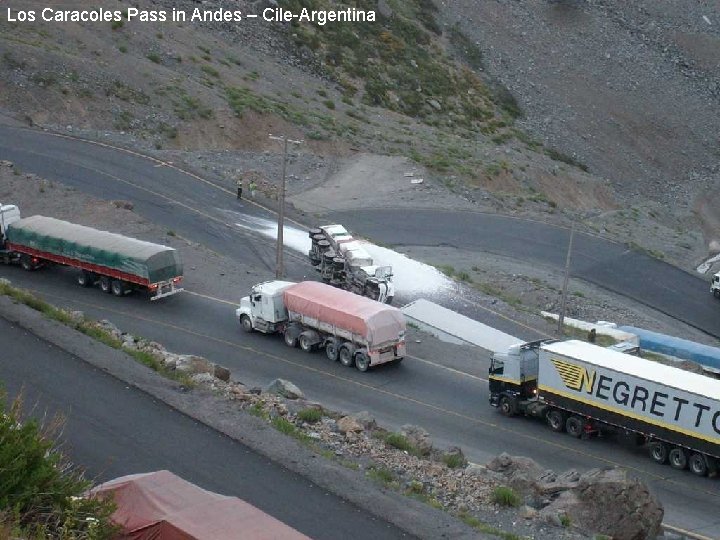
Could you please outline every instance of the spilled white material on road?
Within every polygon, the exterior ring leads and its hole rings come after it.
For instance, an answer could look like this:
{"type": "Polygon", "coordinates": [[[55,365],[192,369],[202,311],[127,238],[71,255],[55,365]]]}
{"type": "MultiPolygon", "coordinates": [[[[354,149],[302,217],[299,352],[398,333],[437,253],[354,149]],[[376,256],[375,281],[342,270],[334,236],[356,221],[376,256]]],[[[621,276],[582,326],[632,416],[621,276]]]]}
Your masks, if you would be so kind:
{"type": "MultiPolygon", "coordinates": [[[[422,263],[390,249],[378,246],[363,240],[359,240],[374,260],[375,265],[382,266],[392,266],[394,275],[393,282],[397,293],[413,294],[424,293],[433,293],[454,290],[454,283],[442,273],[432,266],[422,263]]],[[[268,219],[251,216],[236,214],[237,226],[245,229],[252,230],[273,239],[277,239],[277,223],[268,219]]],[[[283,231],[283,241],[285,246],[306,255],[311,247],[311,241],[306,231],[294,227],[284,226],[283,231]]]]}
{"type": "Polygon", "coordinates": [[[714,263],[720,261],[720,254],[717,254],[699,265],[696,269],[697,272],[701,274],[706,274],[710,269],[714,263]]]}

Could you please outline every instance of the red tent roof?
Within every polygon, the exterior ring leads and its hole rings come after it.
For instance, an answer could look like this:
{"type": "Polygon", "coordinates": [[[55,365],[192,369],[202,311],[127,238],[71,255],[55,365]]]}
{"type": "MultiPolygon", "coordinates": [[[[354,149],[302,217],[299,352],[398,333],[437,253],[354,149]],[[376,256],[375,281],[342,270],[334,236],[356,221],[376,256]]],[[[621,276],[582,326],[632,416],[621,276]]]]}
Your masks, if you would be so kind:
{"type": "Polygon", "coordinates": [[[118,538],[132,540],[309,540],[309,538],[255,507],[237,498],[221,495],[207,491],[167,471],[163,471],[125,476],[103,483],[92,490],[92,494],[112,494],[117,505],[117,509],[111,518],[124,529],[118,538]]]}

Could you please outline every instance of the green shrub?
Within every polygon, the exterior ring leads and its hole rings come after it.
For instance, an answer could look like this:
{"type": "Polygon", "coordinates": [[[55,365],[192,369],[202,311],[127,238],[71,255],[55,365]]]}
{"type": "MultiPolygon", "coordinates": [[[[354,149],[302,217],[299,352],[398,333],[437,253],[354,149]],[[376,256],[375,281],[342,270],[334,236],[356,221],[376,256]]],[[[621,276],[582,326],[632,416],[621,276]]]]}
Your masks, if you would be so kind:
{"type": "Polygon", "coordinates": [[[91,485],[83,476],[80,470],[69,462],[59,449],[54,437],[62,430],[63,420],[57,417],[47,425],[42,425],[36,420],[22,417],[22,397],[16,398],[7,410],[4,405],[6,396],[0,394],[0,468],[3,477],[0,483],[0,508],[10,510],[2,519],[4,526],[29,533],[17,536],[44,538],[91,538],[100,540],[112,537],[116,529],[109,519],[115,507],[113,501],[96,498],[80,498],[91,485]]]}
{"type": "Polygon", "coordinates": [[[147,55],[147,58],[154,63],[159,64],[161,64],[161,59],[159,55],[155,53],[151,53],[147,55]]]}
{"type": "Polygon", "coordinates": [[[454,453],[449,454],[445,454],[442,456],[442,460],[450,469],[459,468],[465,466],[466,462],[465,458],[462,454],[454,453]]]}
{"type": "Polygon", "coordinates": [[[322,410],[315,408],[307,408],[309,409],[304,409],[298,412],[297,416],[299,420],[309,423],[315,423],[319,422],[322,418],[322,410]]]}
{"type": "Polygon", "coordinates": [[[512,507],[518,507],[521,502],[521,498],[512,488],[505,486],[497,486],[492,493],[491,500],[495,503],[501,506],[512,507]]]}
{"type": "Polygon", "coordinates": [[[390,484],[395,481],[395,476],[393,472],[386,468],[382,467],[369,467],[367,475],[372,479],[378,481],[386,485],[390,484]]]}
{"type": "Polygon", "coordinates": [[[390,433],[385,436],[385,441],[388,445],[401,450],[410,452],[414,448],[407,440],[403,435],[396,433],[390,433]]]}

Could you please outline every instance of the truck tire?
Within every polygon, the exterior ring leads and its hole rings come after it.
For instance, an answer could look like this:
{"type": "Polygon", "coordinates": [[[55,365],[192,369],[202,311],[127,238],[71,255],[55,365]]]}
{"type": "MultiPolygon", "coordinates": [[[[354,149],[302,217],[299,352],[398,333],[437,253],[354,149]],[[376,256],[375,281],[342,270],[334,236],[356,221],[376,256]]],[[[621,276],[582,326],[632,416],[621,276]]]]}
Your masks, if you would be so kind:
{"type": "Polygon", "coordinates": [[[671,467],[677,469],[682,470],[688,467],[688,457],[686,452],[683,448],[679,447],[673,447],[670,451],[668,455],[668,461],[671,467]]]}
{"type": "Polygon", "coordinates": [[[297,345],[297,336],[289,328],[285,330],[284,335],[284,339],[285,343],[288,347],[295,348],[297,345]]]}
{"type": "Polygon", "coordinates": [[[565,414],[559,410],[555,409],[551,409],[547,414],[546,418],[548,426],[550,427],[550,429],[556,432],[560,432],[564,431],[565,427],[565,414]]]}
{"type": "Polygon", "coordinates": [[[314,345],[308,335],[303,332],[299,337],[298,341],[301,350],[308,353],[312,352],[314,348],[314,345]]]}
{"type": "Polygon", "coordinates": [[[584,427],[584,420],[580,417],[576,415],[571,415],[566,419],[565,426],[566,432],[570,435],[575,438],[579,438],[583,435],[584,427]]]}
{"type": "Polygon", "coordinates": [[[101,276],[100,279],[100,288],[103,292],[107,293],[111,293],[111,281],[109,277],[105,276],[101,276]]]}
{"type": "Polygon", "coordinates": [[[720,298],[720,289],[715,289],[714,288],[713,293],[716,298],[720,298]]]}
{"type": "Polygon", "coordinates": [[[79,286],[84,287],[89,287],[93,285],[95,280],[94,274],[85,270],[81,270],[77,275],[76,280],[79,286]]]}
{"type": "Polygon", "coordinates": [[[709,469],[707,462],[706,456],[697,452],[693,452],[690,456],[688,460],[688,466],[691,472],[698,476],[707,476],[709,469]]]}
{"type": "Polygon", "coordinates": [[[29,255],[23,254],[20,257],[20,265],[23,270],[28,271],[33,271],[37,269],[38,265],[34,264],[32,259],[29,255]]]}
{"type": "Polygon", "coordinates": [[[650,456],[656,463],[661,464],[666,464],[668,457],[668,448],[666,444],[660,441],[652,441],[648,447],[650,456]]]}
{"type": "Polygon", "coordinates": [[[126,285],[123,281],[119,280],[111,280],[111,290],[112,294],[119,297],[123,296],[127,293],[127,289],[126,285]]]}
{"type": "Polygon", "coordinates": [[[515,410],[517,409],[513,399],[508,396],[502,396],[499,401],[498,409],[500,413],[507,417],[510,417],[515,415],[517,411],[515,410]]]}
{"type": "Polygon", "coordinates": [[[366,372],[370,366],[370,360],[368,356],[363,352],[358,352],[355,356],[355,365],[358,370],[362,372],[366,372]]]}
{"type": "Polygon", "coordinates": [[[394,297],[395,296],[388,296],[386,299],[386,304],[391,305],[393,301],[394,297]]]}
{"type": "Polygon", "coordinates": [[[241,315],[240,319],[240,323],[242,328],[245,332],[249,333],[253,332],[253,328],[251,318],[246,315],[241,315]]]}
{"type": "Polygon", "coordinates": [[[352,353],[350,349],[347,345],[342,345],[339,349],[339,358],[340,362],[343,366],[348,367],[352,366],[353,362],[353,358],[352,353]]]}
{"type": "Polygon", "coordinates": [[[337,342],[333,338],[326,343],[325,349],[326,355],[328,359],[334,362],[338,360],[339,354],[337,342]]]}

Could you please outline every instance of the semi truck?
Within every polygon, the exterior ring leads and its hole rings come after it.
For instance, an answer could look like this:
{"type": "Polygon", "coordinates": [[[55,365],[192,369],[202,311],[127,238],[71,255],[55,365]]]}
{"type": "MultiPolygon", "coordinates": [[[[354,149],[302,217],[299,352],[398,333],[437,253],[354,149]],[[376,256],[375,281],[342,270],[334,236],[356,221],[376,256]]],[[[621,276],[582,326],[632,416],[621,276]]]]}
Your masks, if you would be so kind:
{"type": "Polygon", "coordinates": [[[308,255],[311,263],[320,273],[323,282],[359,295],[368,297],[378,301],[391,304],[394,296],[394,287],[392,281],[392,266],[377,266],[370,255],[360,242],[352,237],[342,225],[329,225],[309,230],[309,234],[312,243],[308,255]]]}
{"type": "Polygon", "coordinates": [[[183,267],[178,252],[172,248],[39,215],[22,219],[17,205],[0,205],[0,262],[7,264],[18,263],[24,270],[33,271],[51,264],[59,264],[77,269],[76,279],[79,286],[86,287],[98,284],[102,291],[123,297],[135,290],[147,290],[152,301],[182,292],[183,267]]]}
{"type": "Polygon", "coordinates": [[[494,353],[489,371],[490,404],[506,416],[523,415],[544,419],[553,431],[566,432],[575,438],[613,435],[634,444],[646,446],[652,459],[659,464],[669,463],[675,469],[689,468],[696,476],[716,475],[720,458],[720,380],[679,369],[576,340],[562,341],[545,340],[510,346],[508,353],[494,353]]]}
{"type": "Polygon", "coordinates": [[[268,334],[283,334],[286,345],[293,347],[299,346],[303,351],[310,352],[323,347],[329,360],[341,362],[344,366],[354,366],[363,373],[371,367],[386,363],[402,361],[406,351],[405,339],[406,325],[404,314],[398,309],[319,282],[311,281],[296,283],[285,281],[267,281],[254,286],[248,296],[242,298],[236,316],[243,330],[250,332],[256,331],[268,334]]]}

